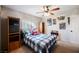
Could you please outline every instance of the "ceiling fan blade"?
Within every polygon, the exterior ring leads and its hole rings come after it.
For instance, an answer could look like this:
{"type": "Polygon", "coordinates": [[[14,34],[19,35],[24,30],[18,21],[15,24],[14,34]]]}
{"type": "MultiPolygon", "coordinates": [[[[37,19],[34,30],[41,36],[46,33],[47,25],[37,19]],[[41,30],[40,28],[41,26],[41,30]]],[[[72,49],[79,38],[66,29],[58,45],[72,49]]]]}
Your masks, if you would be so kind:
{"type": "Polygon", "coordinates": [[[52,15],[54,15],[54,13],[49,13],[52,15]]]}
{"type": "Polygon", "coordinates": [[[50,11],[55,11],[61,9],[59,8],[55,8],[50,11]]]}

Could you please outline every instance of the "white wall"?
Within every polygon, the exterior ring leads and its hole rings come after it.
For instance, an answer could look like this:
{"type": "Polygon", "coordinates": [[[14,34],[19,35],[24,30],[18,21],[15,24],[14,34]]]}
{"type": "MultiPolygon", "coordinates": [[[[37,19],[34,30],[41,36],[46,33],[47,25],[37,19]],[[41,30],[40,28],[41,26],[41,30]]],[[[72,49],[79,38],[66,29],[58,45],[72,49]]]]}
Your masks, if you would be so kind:
{"type": "MultiPolygon", "coordinates": [[[[7,18],[7,16],[16,17],[16,18],[20,18],[20,22],[25,21],[26,22],[32,22],[37,25],[38,28],[38,25],[41,20],[41,18],[28,14],[17,11],[13,10],[9,8],[3,7],[2,10],[2,17],[7,18]]],[[[20,24],[21,24],[22,23],[20,23],[20,24]]]]}
{"type": "MultiPolygon", "coordinates": [[[[59,31],[60,37],[62,41],[65,41],[66,42],[78,43],[79,42],[79,38],[78,35],[79,35],[79,32],[78,31],[79,30],[79,27],[75,29],[75,27],[72,26],[75,25],[76,22],[74,23],[73,21],[71,25],[68,25],[68,20],[67,17],[70,17],[70,20],[72,20],[73,18],[72,16],[74,16],[74,21],[79,21],[79,9],[73,9],[73,10],[69,10],[69,11],[63,12],[63,14],[55,15],[55,16],[51,16],[51,18],[56,18],[57,24],[56,25],[53,25],[49,27],[47,24],[47,19],[48,17],[46,17],[45,18],[43,17],[42,21],[44,21],[46,26],[45,27],[46,29],[45,29],[46,33],[50,33],[51,30],[56,30],[59,31]],[[59,23],[65,22],[66,23],[66,29],[65,30],[61,30],[59,29],[59,23]],[[62,20],[61,21],[57,19],[57,16],[61,16],[61,15],[64,15],[65,16],[65,19],[64,20],[62,20]],[[72,30],[72,28],[74,28],[74,31],[76,31],[76,32],[73,32],[74,35],[74,39],[72,39],[72,37],[73,35],[70,32],[72,30]],[[75,38],[76,36],[77,38],[75,38]],[[78,29],[78,30],[75,30],[78,29]],[[76,35],[76,34],[78,34],[76,35]],[[75,16],[76,15],[76,16],[75,16]],[[76,19],[76,20],[75,19],[76,19]],[[75,40],[76,39],[76,40],[75,40]]],[[[77,24],[76,25],[79,25],[79,23],[77,22],[77,24]]]]}

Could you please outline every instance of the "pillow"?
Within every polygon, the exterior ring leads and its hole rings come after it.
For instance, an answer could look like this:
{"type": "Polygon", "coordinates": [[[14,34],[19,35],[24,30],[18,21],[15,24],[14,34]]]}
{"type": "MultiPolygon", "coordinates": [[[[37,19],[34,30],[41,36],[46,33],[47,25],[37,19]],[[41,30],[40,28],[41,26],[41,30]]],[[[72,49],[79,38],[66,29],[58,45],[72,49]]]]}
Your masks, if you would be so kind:
{"type": "Polygon", "coordinates": [[[32,35],[38,35],[39,33],[37,29],[35,29],[32,31],[32,35]]]}
{"type": "Polygon", "coordinates": [[[33,34],[31,35],[36,35],[40,34],[36,31],[31,33],[33,34]]]}

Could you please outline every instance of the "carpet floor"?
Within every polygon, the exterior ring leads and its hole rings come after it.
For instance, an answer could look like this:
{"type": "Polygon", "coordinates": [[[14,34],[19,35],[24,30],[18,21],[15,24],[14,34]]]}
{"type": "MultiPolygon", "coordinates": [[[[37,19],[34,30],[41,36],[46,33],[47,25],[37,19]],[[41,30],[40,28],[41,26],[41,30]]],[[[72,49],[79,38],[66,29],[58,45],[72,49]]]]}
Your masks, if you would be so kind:
{"type": "MultiPolygon", "coordinates": [[[[79,53],[79,48],[67,45],[60,42],[59,43],[58,42],[56,46],[53,50],[52,48],[52,53],[79,53]]],[[[12,53],[33,53],[34,51],[29,48],[28,47],[23,45],[23,46],[18,49],[17,49],[13,51],[10,52],[12,53]]]]}

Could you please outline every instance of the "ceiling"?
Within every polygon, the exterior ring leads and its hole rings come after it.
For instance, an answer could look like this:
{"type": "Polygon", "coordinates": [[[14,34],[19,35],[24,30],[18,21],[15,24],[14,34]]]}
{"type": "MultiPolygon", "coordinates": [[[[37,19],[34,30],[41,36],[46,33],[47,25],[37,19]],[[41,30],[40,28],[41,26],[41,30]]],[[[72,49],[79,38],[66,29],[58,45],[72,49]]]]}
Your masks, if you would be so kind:
{"type": "MultiPolygon", "coordinates": [[[[5,6],[14,10],[15,10],[26,13],[39,17],[42,17],[43,14],[41,13],[38,14],[37,12],[41,12],[42,10],[42,5],[5,5],[5,6]]],[[[53,13],[58,14],[67,13],[68,12],[69,14],[69,10],[70,11],[74,12],[71,10],[76,9],[78,9],[79,7],[78,5],[51,5],[51,8],[59,7],[61,9],[58,11],[53,12],[53,13]]]]}

